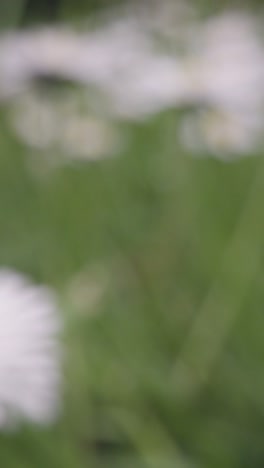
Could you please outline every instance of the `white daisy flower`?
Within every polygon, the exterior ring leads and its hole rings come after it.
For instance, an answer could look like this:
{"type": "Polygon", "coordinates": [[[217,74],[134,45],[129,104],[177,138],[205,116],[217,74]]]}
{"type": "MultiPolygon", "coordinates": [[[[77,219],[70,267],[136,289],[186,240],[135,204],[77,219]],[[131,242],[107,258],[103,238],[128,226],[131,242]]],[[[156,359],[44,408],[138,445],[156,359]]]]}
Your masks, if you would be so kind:
{"type": "Polygon", "coordinates": [[[100,160],[112,155],[118,154],[122,145],[119,133],[113,123],[102,120],[102,119],[89,116],[75,115],[64,120],[59,136],[59,149],[68,157],[70,161],[74,161],[78,162],[83,161],[95,161],[100,160]]]}
{"type": "Polygon", "coordinates": [[[8,110],[7,114],[12,128],[20,140],[28,146],[34,149],[45,150],[54,148],[56,143],[60,121],[60,115],[58,111],[58,107],[55,103],[36,95],[32,92],[30,93],[25,93],[14,101],[8,110]]]}
{"type": "Polygon", "coordinates": [[[10,107],[8,113],[9,121],[17,137],[26,145],[34,150],[42,150],[50,153],[53,157],[46,160],[54,166],[58,164],[69,162],[94,161],[114,155],[118,154],[122,146],[120,135],[117,128],[112,121],[90,115],[88,109],[84,109],[79,104],[78,99],[71,96],[63,96],[63,100],[53,99],[33,93],[23,93],[23,96],[15,100],[10,107]]]}
{"type": "Polygon", "coordinates": [[[12,426],[22,419],[37,423],[49,423],[56,417],[58,409],[59,371],[59,354],[58,333],[60,328],[55,299],[50,291],[44,287],[32,285],[27,278],[20,274],[9,270],[0,270],[0,428],[12,426]]]}
{"type": "Polygon", "coordinates": [[[258,37],[257,31],[258,27],[257,20],[248,14],[230,12],[210,19],[200,26],[200,32],[194,44],[194,53],[197,57],[197,81],[200,87],[201,96],[205,98],[207,102],[218,107],[244,112],[263,110],[264,102],[264,90],[263,86],[264,72],[264,48],[258,37]]]}
{"type": "Polygon", "coordinates": [[[253,115],[244,115],[240,113],[223,112],[215,109],[210,109],[191,114],[183,119],[180,125],[180,137],[183,144],[191,153],[200,156],[206,156],[208,153],[222,160],[229,160],[239,156],[248,155],[263,139],[262,134],[263,128],[258,119],[253,115]]]}
{"type": "Polygon", "coordinates": [[[83,66],[80,67],[80,61],[85,58],[84,42],[80,36],[71,31],[60,29],[47,28],[42,30],[28,31],[20,33],[15,33],[3,36],[0,42],[0,68],[1,72],[0,85],[0,93],[1,99],[10,98],[28,89],[34,79],[40,76],[51,76],[60,77],[66,79],[80,81],[82,73],[83,66]]]}
{"type": "Polygon", "coordinates": [[[264,49],[257,35],[257,21],[249,15],[234,12],[224,14],[210,19],[202,25],[189,58],[186,63],[192,82],[194,100],[205,104],[205,108],[184,118],[180,128],[182,140],[187,148],[196,153],[208,152],[223,159],[232,155],[239,155],[248,154],[258,148],[263,141],[264,117],[264,90],[263,86],[264,72],[264,49]]]}

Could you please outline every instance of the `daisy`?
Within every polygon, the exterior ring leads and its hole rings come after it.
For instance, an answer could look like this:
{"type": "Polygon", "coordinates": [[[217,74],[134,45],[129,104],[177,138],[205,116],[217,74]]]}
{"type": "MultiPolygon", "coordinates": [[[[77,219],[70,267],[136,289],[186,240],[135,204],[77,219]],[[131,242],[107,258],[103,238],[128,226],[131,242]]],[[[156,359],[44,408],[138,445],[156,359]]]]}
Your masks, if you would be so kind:
{"type": "MultiPolygon", "coordinates": [[[[74,162],[93,161],[99,160],[119,153],[122,146],[119,132],[113,121],[97,117],[90,114],[88,109],[83,109],[84,105],[80,106],[77,98],[70,95],[63,96],[63,99],[57,99],[32,92],[30,93],[24,93],[21,97],[16,99],[9,108],[7,114],[10,123],[17,137],[27,146],[33,150],[40,150],[46,152],[51,156],[45,159],[54,165],[74,162]]],[[[36,152],[34,151],[34,155],[36,159],[36,152]]]]}
{"type": "Polygon", "coordinates": [[[184,146],[193,154],[199,156],[209,154],[223,160],[229,160],[236,157],[247,156],[261,141],[263,128],[258,118],[253,115],[244,115],[240,113],[230,112],[225,112],[215,109],[199,110],[185,117],[180,124],[180,139],[184,146]]]}
{"type": "Polygon", "coordinates": [[[231,12],[226,13],[212,18],[201,24],[195,43],[190,45],[189,52],[185,65],[189,71],[188,75],[192,82],[191,86],[193,98],[197,101],[199,112],[190,112],[180,125],[181,139],[191,152],[197,153],[208,152],[223,159],[228,155],[238,155],[249,154],[260,147],[263,142],[264,116],[264,90],[263,86],[264,72],[264,48],[257,34],[258,24],[256,19],[246,14],[231,12]]]}
{"type": "Polygon", "coordinates": [[[264,103],[264,91],[263,87],[264,69],[264,48],[258,37],[258,23],[256,19],[248,14],[228,12],[212,18],[200,26],[200,33],[196,39],[193,52],[197,55],[197,74],[199,78],[200,92],[210,104],[226,109],[240,112],[263,111],[264,103]]]}
{"type": "Polygon", "coordinates": [[[14,426],[20,419],[35,423],[49,423],[54,419],[58,412],[59,369],[60,353],[58,341],[59,323],[57,312],[56,302],[51,291],[44,287],[33,285],[25,276],[10,270],[0,270],[0,427],[5,428],[14,426]]]}

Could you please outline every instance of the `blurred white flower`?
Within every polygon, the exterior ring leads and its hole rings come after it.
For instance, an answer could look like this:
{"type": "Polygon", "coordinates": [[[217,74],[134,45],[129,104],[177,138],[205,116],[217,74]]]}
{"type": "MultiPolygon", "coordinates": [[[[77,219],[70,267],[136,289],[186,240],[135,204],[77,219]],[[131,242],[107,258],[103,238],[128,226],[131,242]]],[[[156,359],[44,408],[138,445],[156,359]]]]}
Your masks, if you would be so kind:
{"type": "Polygon", "coordinates": [[[234,12],[223,14],[200,25],[200,32],[192,48],[192,53],[186,63],[193,82],[193,97],[205,105],[203,111],[201,106],[200,112],[192,113],[184,119],[180,129],[182,133],[181,138],[187,148],[196,153],[209,151],[210,154],[217,155],[223,159],[231,154],[237,155],[249,154],[263,142],[264,118],[264,89],[263,85],[264,73],[264,49],[257,35],[257,21],[249,15],[234,12]]]}
{"type": "Polygon", "coordinates": [[[248,155],[256,145],[257,143],[261,141],[262,127],[257,119],[250,115],[243,115],[239,113],[234,113],[222,112],[212,109],[210,110],[205,110],[191,114],[183,119],[180,125],[180,135],[183,145],[190,151],[198,156],[204,156],[208,153],[220,159],[224,160],[239,156],[248,155]]]}
{"type": "Polygon", "coordinates": [[[84,43],[81,37],[80,37],[72,31],[65,29],[51,29],[47,28],[42,30],[26,31],[19,33],[11,33],[0,40],[0,68],[1,72],[0,85],[0,94],[2,99],[9,98],[16,95],[21,92],[25,91],[32,84],[32,80],[41,76],[52,76],[75,80],[79,81],[81,78],[79,69],[80,63],[80,58],[84,59],[85,55],[84,43]]]}
{"type": "Polygon", "coordinates": [[[128,68],[122,78],[114,81],[109,92],[112,114],[118,118],[132,120],[140,120],[145,119],[168,109],[180,107],[190,102],[190,97],[189,86],[186,72],[177,59],[166,56],[160,57],[147,57],[132,68],[128,68]]]}
{"type": "Polygon", "coordinates": [[[9,120],[13,129],[18,137],[28,146],[37,149],[52,149],[55,145],[60,123],[60,116],[56,105],[43,97],[37,96],[33,93],[25,93],[12,104],[8,113],[9,120]]]}
{"type": "Polygon", "coordinates": [[[224,109],[234,110],[238,112],[263,111],[264,101],[264,89],[263,85],[264,73],[264,49],[258,37],[257,30],[258,24],[256,20],[248,14],[230,12],[211,19],[201,24],[200,32],[194,44],[193,51],[196,57],[197,77],[201,98],[211,104],[224,109]]]}
{"type": "Polygon", "coordinates": [[[0,270],[0,427],[4,428],[15,425],[19,419],[24,419],[36,423],[50,423],[57,415],[59,400],[58,396],[59,386],[59,369],[60,353],[58,341],[58,333],[60,328],[55,299],[50,291],[44,287],[33,285],[22,275],[10,270],[0,270]]]}
{"type": "Polygon", "coordinates": [[[60,27],[10,34],[0,39],[0,99],[20,95],[31,86],[33,81],[44,79],[64,79],[73,81],[87,90],[87,117],[73,115],[67,119],[59,112],[55,126],[53,105],[42,102],[38,117],[34,117],[38,111],[36,106],[25,112],[25,122],[19,117],[14,119],[14,127],[18,134],[33,147],[40,148],[53,146],[54,142],[60,147],[59,136],[61,130],[66,152],[76,157],[91,159],[115,153],[115,149],[110,148],[106,155],[104,142],[116,141],[108,120],[141,120],[171,108],[195,107],[204,110],[209,107],[217,114],[224,116],[225,125],[204,124],[205,113],[201,111],[202,123],[187,125],[194,141],[201,132],[205,132],[204,139],[208,141],[208,145],[216,148],[219,142],[219,152],[228,148],[236,153],[250,151],[259,144],[260,129],[264,129],[264,49],[263,42],[258,35],[259,20],[245,12],[229,12],[206,19],[200,20],[189,4],[168,0],[161,2],[154,1],[137,4],[135,8],[114,9],[113,15],[98,17],[94,23],[95,27],[80,32],[60,27]],[[220,135],[227,127],[230,122],[225,145],[220,135]],[[105,122],[99,124],[98,115],[104,117],[105,122]],[[38,120],[40,130],[36,130],[38,120]]]}
{"type": "Polygon", "coordinates": [[[12,127],[19,139],[25,144],[33,149],[45,150],[52,153],[53,161],[49,161],[56,165],[68,161],[91,161],[96,160],[117,154],[121,147],[121,141],[120,134],[113,122],[97,117],[89,115],[89,111],[84,112],[84,109],[79,107],[77,98],[66,96],[61,100],[50,98],[32,92],[30,93],[23,93],[23,96],[15,100],[9,110],[9,120],[12,127]]]}
{"type": "Polygon", "coordinates": [[[119,133],[115,128],[114,124],[95,117],[83,116],[82,115],[69,117],[63,124],[59,135],[60,143],[59,147],[62,152],[64,152],[71,160],[82,161],[90,160],[88,161],[98,160],[117,153],[119,152],[121,141],[119,133]]]}

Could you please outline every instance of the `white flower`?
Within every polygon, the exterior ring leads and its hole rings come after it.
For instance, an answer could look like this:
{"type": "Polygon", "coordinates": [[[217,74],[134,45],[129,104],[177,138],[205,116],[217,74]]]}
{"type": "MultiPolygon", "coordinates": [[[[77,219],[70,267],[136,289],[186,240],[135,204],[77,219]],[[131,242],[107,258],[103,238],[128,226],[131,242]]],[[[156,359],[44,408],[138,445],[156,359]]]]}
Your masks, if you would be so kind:
{"type": "Polygon", "coordinates": [[[54,95],[52,99],[37,94],[33,92],[23,93],[22,97],[16,99],[10,107],[8,114],[10,123],[18,138],[25,144],[33,149],[45,150],[51,153],[52,159],[48,158],[49,162],[55,165],[69,161],[93,161],[117,154],[121,146],[121,141],[119,133],[115,127],[114,123],[101,118],[89,115],[89,110],[82,109],[84,102],[80,107],[76,96],[63,96],[63,100],[56,99],[54,95]]]}
{"type": "Polygon", "coordinates": [[[2,37],[0,44],[0,68],[1,72],[0,85],[0,94],[2,99],[9,98],[17,94],[26,90],[31,84],[32,80],[42,75],[47,76],[53,75],[58,77],[80,81],[81,79],[79,67],[81,58],[84,59],[85,55],[84,44],[83,39],[72,31],[61,29],[51,29],[47,28],[43,30],[29,31],[10,34],[2,37]]]}
{"type": "Polygon", "coordinates": [[[60,120],[60,116],[55,103],[36,95],[33,93],[25,93],[14,101],[8,110],[9,121],[13,129],[20,140],[30,147],[37,149],[45,149],[43,150],[54,148],[56,142],[60,120]]]}
{"type": "Polygon", "coordinates": [[[244,115],[240,113],[221,112],[212,108],[211,110],[203,110],[185,117],[180,125],[180,135],[183,145],[196,156],[209,154],[223,160],[228,159],[228,160],[238,156],[248,155],[263,138],[262,133],[263,128],[258,120],[254,115],[244,115]]]}
{"type": "Polygon", "coordinates": [[[193,46],[197,62],[197,83],[199,84],[201,96],[212,105],[237,112],[263,111],[264,103],[264,90],[263,86],[264,72],[264,51],[263,46],[258,38],[257,32],[258,24],[255,18],[245,14],[229,12],[211,19],[201,25],[200,32],[193,46]]]}
{"type": "Polygon", "coordinates": [[[75,115],[64,120],[59,137],[59,148],[71,161],[93,161],[100,160],[107,157],[109,155],[117,154],[119,152],[121,140],[118,133],[113,124],[98,118],[78,115],[75,115]]]}
{"type": "Polygon", "coordinates": [[[22,275],[9,270],[0,270],[0,427],[4,428],[15,425],[19,419],[24,419],[36,423],[49,423],[56,417],[58,409],[59,369],[60,354],[58,341],[59,323],[56,306],[56,302],[52,294],[47,288],[33,285],[22,275]]]}
{"type": "Polygon", "coordinates": [[[263,86],[264,72],[264,49],[257,35],[257,20],[250,16],[240,13],[229,12],[211,19],[201,25],[199,34],[190,50],[190,57],[186,62],[186,66],[192,79],[192,93],[195,101],[204,103],[199,112],[192,113],[185,119],[180,127],[182,140],[187,148],[196,153],[210,153],[224,160],[227,156],[249,154],[260,146],[263,141],[264,117],[264,90],[263,86]]]}

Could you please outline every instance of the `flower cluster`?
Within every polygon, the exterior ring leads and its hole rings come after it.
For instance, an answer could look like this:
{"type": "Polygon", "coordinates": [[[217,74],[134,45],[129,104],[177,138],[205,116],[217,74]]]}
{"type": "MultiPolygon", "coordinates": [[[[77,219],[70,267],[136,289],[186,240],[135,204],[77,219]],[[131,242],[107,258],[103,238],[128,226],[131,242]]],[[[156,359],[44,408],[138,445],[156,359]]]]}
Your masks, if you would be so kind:
{"type": "MultiPolygon", "coordinates": [[[[72,118],[70,124],[63,119],[62,111],[56,118],[63,128],[70,126],[71,141],[67,144],[63,130],[57,140],[57,145],[67,152],[94,159],[107,153],[116,154],[115,134],[109,136],[112,130],[109,120],[141,120],[171,108],[183,108],[192,109],[182,121],[180,128],[181,140],[193,151],[208,151],[219,156],[223,154],[245,154],[261,145],[264,126],[264,91],[263,87],[264,63],[264,47],[258,35],[258,20],[247,13],[226,12],[208,19],[199,19],[193,10],[177,2],[177,7],[168,1],[161,4],[154,1],[153,15],[149,15],[144,6],[115,13],[112,18],[98,19],[97,27],[79,31],[62,28],[27,31],[5,36],[0,39],[0,100],[4,101],[32,89],[32,84],[44,80],[68,80],[82,86],[85,91],[82,103],[90,117],[104,120],[98,141],[104,141],[107,133],[107,144],[100,147],[92,141],[90,151],[86,139],[80,150],[76,141],[82,142],[86,127],[88,136],[90,120],[72,118]]],[[[31,146],[32,135],[40,134],[40,146],[55,147],[50,142],[50,131],[38,130],[32,121],[27,130],[15,121],[18,134],[31,146]]],[[[45,115],[45,104],[39,103],[39,109],[43,106],[45,115]]]]}

